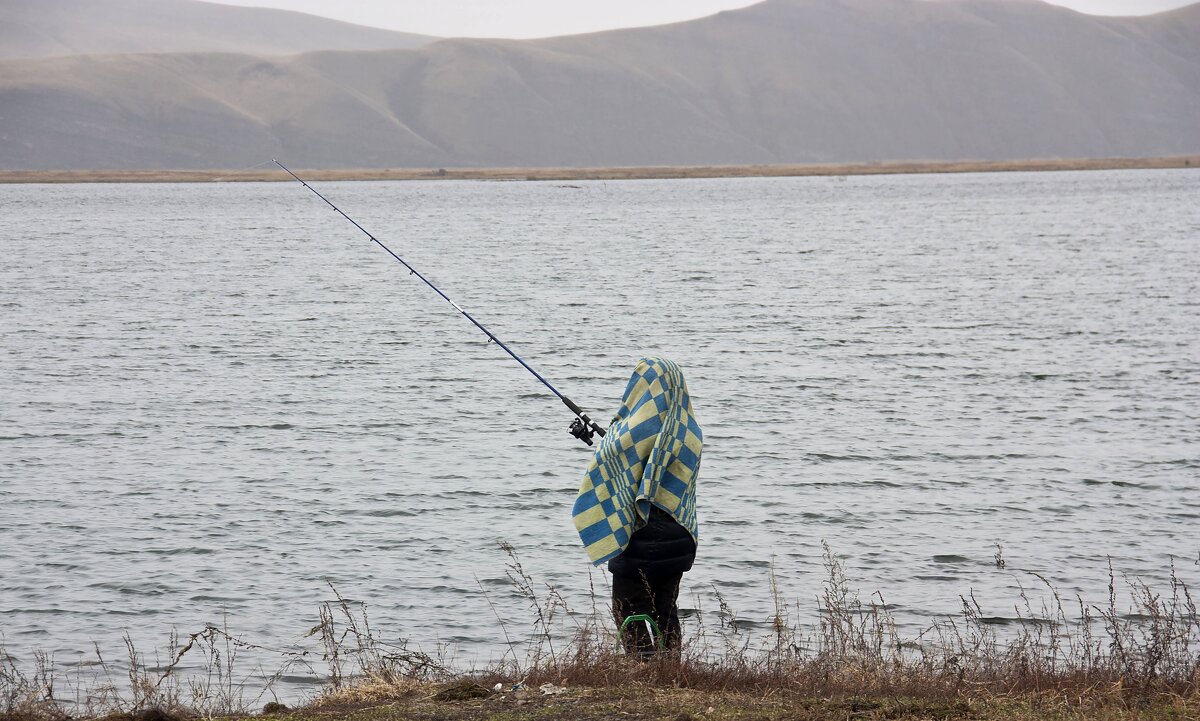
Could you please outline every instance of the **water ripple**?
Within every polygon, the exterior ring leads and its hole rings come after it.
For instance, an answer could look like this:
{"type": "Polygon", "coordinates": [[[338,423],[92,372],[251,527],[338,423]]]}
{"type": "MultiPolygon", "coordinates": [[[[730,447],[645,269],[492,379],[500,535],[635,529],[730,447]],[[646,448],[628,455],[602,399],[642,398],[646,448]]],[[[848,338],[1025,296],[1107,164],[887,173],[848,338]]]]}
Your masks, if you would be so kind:
{"type": "MultiPolygon", "coordinates": [[[[1104,599],[1110,557],[1117,571],[1161,582],[1172,564],[1196,587],[1200,402],[1198,175],[1187,171],[1116,172],[584,183],[589,193],[563,193],[547,183],[325,183],[323,190],[412,262],[596,418],[607,419],[639,354],[664,354],[683,364],[707,441],[700,491],[700,557],[684,581],[685,625],[717,607],[714,588],[751,626],[774,612],[768,574],[809,623],[823,575],[821,540],[843,556],[864,596],[880,589],[906,629],[961,609],[960,596],[974,590],[992,623],[1003,626],[1030,568],[1071,593],[1104,599]]],[[[604,572],[590,572],[568,515],[588,451],[565,433],[569,418],[556,399],[449,307],[306,194],[285,184],[215,184],[2,186],[0,298],[5,340],[0,349],[0,634],[20,658],[39,648],[89,659],[92,639],[113,657],[126,631],[145,649],[160,647],[173,626],[186,633],[223,621],[254,643],[299,644],[334,588],[369,605],[372,627],[430,649],[449,640],[465,659],[499,658],[508,648],[495,613],[522,629],[531,621],[526,599],[512,591],[500,540],[511,541],[536,583],[552,583],[577,612],[608,592],[604,572]]]]}

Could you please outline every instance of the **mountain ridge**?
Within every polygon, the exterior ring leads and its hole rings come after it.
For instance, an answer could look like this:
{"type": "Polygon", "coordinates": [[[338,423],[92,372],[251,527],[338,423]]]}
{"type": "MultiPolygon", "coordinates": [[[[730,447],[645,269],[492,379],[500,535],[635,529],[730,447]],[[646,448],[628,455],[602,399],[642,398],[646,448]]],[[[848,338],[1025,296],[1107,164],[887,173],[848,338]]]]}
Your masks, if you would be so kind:
{"type": "Polygon", "coordinates": [[[222,53],[0,61],[0,169],[92,168],[243,168],[247,160],[281,154],[308,168],[592,166],[975,160],[1182,155],[1200,153],[1200,47],[1192,30],[1200,4],[1143,18],[1092,17],[1034,0],[771,0],[684,23],[533,40],[444,39],[414,50],[316,51],[275,59],[222,53]]]}
{"type": "Polygon", "coordinates": [[[36,0],[0,0],[0,59],[10,59],[99,54],[199,52],[235,52],[272,56],[326,49],[355,50],[376,50],[419,47],[438,38],[363,26],[294,11],[224,5],[196,0],[36,0]]]}

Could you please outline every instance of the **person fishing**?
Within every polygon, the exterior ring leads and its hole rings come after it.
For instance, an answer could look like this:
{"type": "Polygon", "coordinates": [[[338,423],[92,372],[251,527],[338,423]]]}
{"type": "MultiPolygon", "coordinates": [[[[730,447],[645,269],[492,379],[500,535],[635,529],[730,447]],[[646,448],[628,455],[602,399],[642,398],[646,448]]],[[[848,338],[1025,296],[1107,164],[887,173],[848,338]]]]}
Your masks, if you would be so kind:
{"type": "Polygon", "coordinates": [[[575,417],[567,432],[590,446],[597,435],[602,439],[591,461],[574,507],[574,521],[593,564],[608,563],[613,577],[613,611],[625,651],[647,659],[657,651],[678,652],[681,640],[677,603],[680,578],[694,563],[697,537],[695,482],[699,471],[703,437],[694,415],[683,374],[676,364],[663,358],[641,358],[627,386],[620,409],[606,431],[493,333],[421,273],[323,195],[278,160],[271,161],[343,217],[455,309],[559,398],[575,417]]]}
{"type": "Polygon", "coordinates": [[[664,358],[641,358],[624,391],[622,403],[592,457],[573,508],[573,521],[590,559],[596,566],[607,562],[612,578],[612,608],[624,652],[645,659],[659,652],[678,654],[682,638],[676,602],[682,575],[693,567],[698,539],[695,486],[700,467],[703,434],[695,418],[684,377],[678,365],[664,358]]]}

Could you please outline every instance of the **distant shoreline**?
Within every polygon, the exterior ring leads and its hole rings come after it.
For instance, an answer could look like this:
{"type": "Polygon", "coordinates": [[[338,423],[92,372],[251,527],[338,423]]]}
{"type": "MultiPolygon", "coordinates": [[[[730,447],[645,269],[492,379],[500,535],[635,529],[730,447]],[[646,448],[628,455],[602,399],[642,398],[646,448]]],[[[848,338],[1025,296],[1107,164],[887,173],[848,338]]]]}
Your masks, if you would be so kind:
{"type": "MultiPolygon", "coordinates": [[[[429,180],[434,179],[456,180],[539,181],[776,177],[954,173],[1200,168],[1199,155],[1149,158],[1045,159],[1015,161],[899,162],[806,164],[666,166],[563,168],[424,168],[327,170],[295,169],[306,179],[325,181],[429,180]]],[[[197,182],[268,182],[293,180],[281,171],[253,170],[0,170],[0,183],[174,183],[197,182]]]]}

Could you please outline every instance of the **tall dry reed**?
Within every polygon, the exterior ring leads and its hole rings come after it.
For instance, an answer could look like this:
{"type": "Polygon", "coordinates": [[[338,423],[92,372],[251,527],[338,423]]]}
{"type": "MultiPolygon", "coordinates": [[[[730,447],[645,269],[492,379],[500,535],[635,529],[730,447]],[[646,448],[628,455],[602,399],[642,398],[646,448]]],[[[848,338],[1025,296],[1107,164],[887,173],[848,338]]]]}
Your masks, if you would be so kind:
{"type": "MultiPolygon", "coordinates": [[[[774,608],[765,633],[750,634],[728,601],[715,589],[716,611],[699,610],[687,623],[682,650],[642,662],[621,654],[606,597],[593,587],[590,609],[574,614],[555,586],[536,582],[511,545],[502,544],[512,596],[528,605],[530,620],[524,629],[514,629],[495,615],[511,650],[484,670],[456,668],[451,647],[442,644],[429,654],[403,638],[386,642],[372,629],[365,604],[348,600],[331,585],[334,598],[318,607],[318,623],[305,635],[320,641],[321,668],[307,650],[282,649],[249,643],[213,624],[183,638],[172,635],[164,662],[147,663],[126,636],[126,658],[116,664],[96,653],[97,674],[87,683],[69,681],[45,654],[34,654],[31,668],[23,668],[0,646],[0,716],[15,721],[55,721],[116,713],[130,715],[153,709],[182,717],[207,717],[243,713],[274,696],[274,684],[286,672],[298,670],[324,678],[327,694],[358,689],[385,696],[419,682],[468,681],[477,688],[500,684],[595,686],[660,684],[716,691],[777,690],[825,697],[887,695],[947,699],[984,694],[1123,699],[1165,696],[1194,702],[1200,695],[1200,616],[1189,588],[1171,566],[1167,588],[1161,592],[1138,580],[1118,576],[1109,563],[1108,597],[1098,606],[1078,597],[1065,600],[1045,577],[1033,573],[1014,604],[1015,620],[1001,625],[971,592],[961,597],[961,612],[908,637],[902,633],[881,592],[863,599],[850,583],[844,563],[826,546],[822,557],[826,574],[818,598],[817,624],[799,624],[779,590],[773,565],[766,576],[774,608]],[[239,651],[278,656],[279,666],[273,674],[239,668],[239,651]],[[180,670],[186,656],[202,672],[185,674],[180,670]]],[[[1003,551],[998,545],[995,565],[1004,567],[1003,551]]],[[[495,603],[480,584],[480,591],[494,611],[495,603]]]]}

